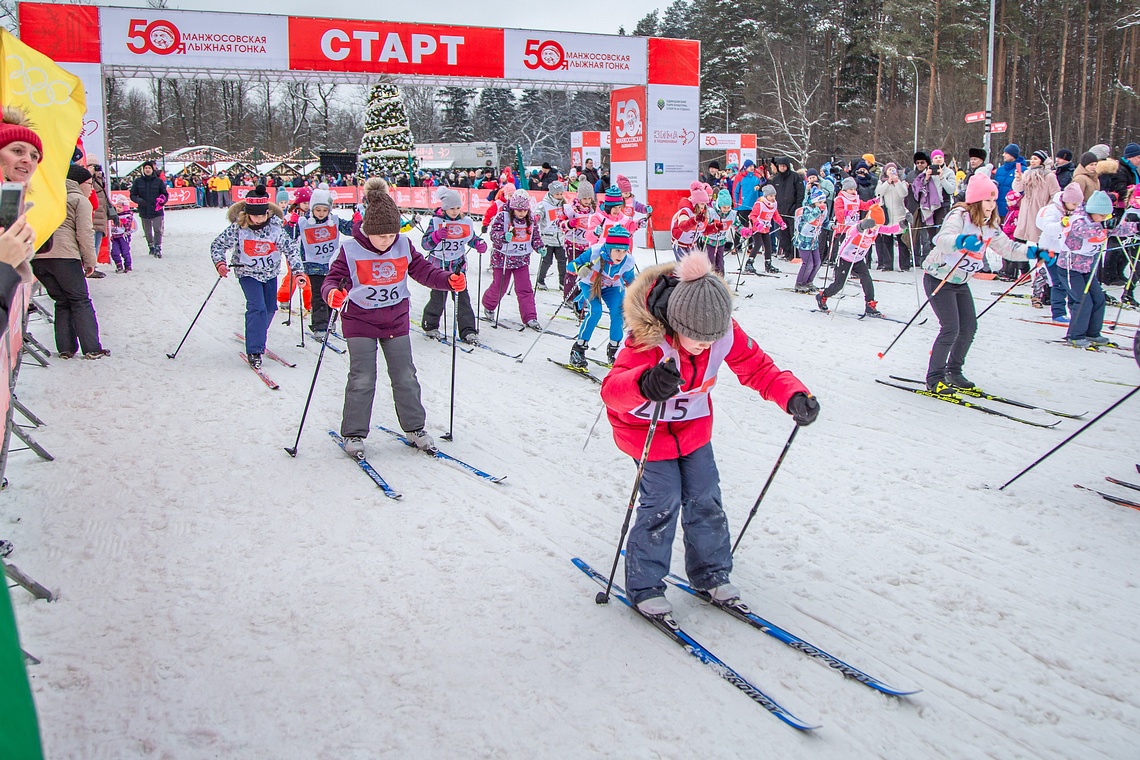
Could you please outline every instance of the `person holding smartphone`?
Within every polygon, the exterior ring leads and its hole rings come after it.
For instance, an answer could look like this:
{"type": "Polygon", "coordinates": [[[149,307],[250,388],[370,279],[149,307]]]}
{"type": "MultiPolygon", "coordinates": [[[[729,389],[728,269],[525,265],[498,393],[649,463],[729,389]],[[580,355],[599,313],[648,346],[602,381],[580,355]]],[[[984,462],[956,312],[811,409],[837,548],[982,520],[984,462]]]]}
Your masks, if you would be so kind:
{"type": "Polygon", "coordinates": [[[39,251],[32,262],[33,272],[55,303],[55,337],[58,356],[63,359],[73,358],[81,349],[85,359],[99,359],[111,353],[101,346],[96,316],[85,278],[95,270],[96,252],[94,247],[93,210],[90,201],[92,174],[85,168],[73,163],[69,168],[66,183],[66,215],[64,221],[53,234],[51,249],[39,251]]]}

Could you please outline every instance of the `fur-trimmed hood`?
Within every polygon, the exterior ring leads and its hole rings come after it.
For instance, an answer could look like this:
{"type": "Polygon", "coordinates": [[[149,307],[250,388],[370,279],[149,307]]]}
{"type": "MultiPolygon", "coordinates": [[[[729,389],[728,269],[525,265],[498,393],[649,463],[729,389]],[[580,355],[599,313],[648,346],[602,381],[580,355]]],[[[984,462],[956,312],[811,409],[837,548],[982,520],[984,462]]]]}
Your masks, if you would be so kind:
{"type": "Polygon", "coordinates": [[[1096,171],[1098,175],[1113,175],[1118,171],[1120,165],[1117,159],[1110,158],[1099,161],[1096,166],[1096,171]]]}
{"type": "Polygon", "coordinates": [[[651,314],[646,303],[650,290],[660,275],[671,275],[677,263],[672,262],[645,268],[627,289],[623,304],[623,316],[626,329],[630,331],[634,343],[641,348],[648,348],[660,344],[666,335],[666,325],[651,314]]]}
{"type": "MultiPolygon", "coordinates": [[[[227,211],[227,219],[231,224],[236,223],[239,227],[248,228],[248,218],[245,212],[245,208],[246,204],[245,200],[239,200],[231,205],[227,211]]],[[[281,208],[273,202],[269,202],[268,207],[271,218],[275,216],[284,222],[284,214],[281,208]]]]}

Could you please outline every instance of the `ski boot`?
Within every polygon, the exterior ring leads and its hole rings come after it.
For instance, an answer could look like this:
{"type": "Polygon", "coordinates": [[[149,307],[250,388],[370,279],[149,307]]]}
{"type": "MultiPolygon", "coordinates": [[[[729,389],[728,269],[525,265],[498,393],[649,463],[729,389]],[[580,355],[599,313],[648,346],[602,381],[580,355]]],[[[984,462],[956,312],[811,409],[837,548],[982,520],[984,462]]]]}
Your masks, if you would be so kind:
{"type": "Polygon", "coordinates": [[[875,317],[880,317],[884,315],[877,309],[877,301],[866,301],[864,316],[875,317]]]}
{"type": "Polygon", "coordinates": [[[535,286],[535,291],[549,291],[550,289],[546,284],[542,282],[538,282],[535,286]]]}
{"type": "Polygon", "coordinates": [[[571,349],[569,361],[570,366],[581,369],[586,369],[588,365],[585,356],[585,352],[588,347],[587,343],[583,341],[575,341],[571,349]]]}
{"type": "Polygon", "coordinates": [[[109,349],[101,349],[96,351],[87,352],[84,354],[84,358],[90,360],[94,360],[110,356],[111,353],[109,349]]]}
{"type": "Polygon", "coordinates": [[[770,260],[765,260],[765,272],[771,274],[776,274],[780,273],[780,270],[774,266],[770,260]]]}
{"type": "Polygon", "coordinates": [[[494,311],[485,307],[483,309],[483,316],[485,320],[492,322],[496,322],[496,316],[494,311]]]}
{"type": "Polygon", "coordinates": [[[461,340],[466,344],[470,345],[475,346],[479,345],[478,336],[477,332],[470,332],[462,336],[461,340]]]}
{"type": "Polygon", "coordinates": [[[954,389],[946,383],[944,377],[928,377],[926,380],[926,387],[928,391],[940,395],[953,395],[954,389]]]}
{"type": "Polygon", "coordinates": [[[743,271],[749,274],[758,274],[758,273],[754,266],[754,258],[748,258],[745,264],[743,271]]]}
{"type": "Polygon", "coordinates": [[[819,311],[826,313],[830,311],[829,310],[826,304],[827,298],[822,292],[815,294],[815,300],[816,300],[819,311]]]}
{"type": "Polygon", "coordinates": [[[607,362],[612,365],[614,362],[620,346],[620,342],[609,341],[607,347],[607,362]]]}
{"type": "Polygon", "coordinates": [[[969,380],[959,371],[949,371],[945,378],[946,384],[953,388],[969,389],[976,387],[974,383],[969,380]]]}
{"type": "Polygon", "coordinates": [[[1109,344],[1112,342],[1107,337],[1101,336],[1096,336],[1094,337],[1089,337],[1088,340],[1092,346],[1104,346],[1109,344]]]}
{"type": "Polygon", "coordinates": [[[1130,307],[1134,309],[1140,306],[1137,301],[1132,294],[1125,292],[1119,302],[1126,307],[1130,307]]]}
{"type": "Polygon", "coordinates": [[[432,438],[422,427],[420,430],[405,433],[405,437],[415,445],[419,450],[431,453],[436,453],[437,449],[432,438]]]}
{"type": "Polygon", "coordinates": [[[526,322],[526,327],[533,330],[537,332],[542,332],[543,329],[541,324],[539,323],[537,319],[533,319],[526,322]]]}
{"type": "Polygon", "coordinates": [[[160,245],[155,247],[154,252],[154,256],[159,259],[163,258],[162,257],[162,252],[161,247],[160,245]]]}
{"type": "Polygon", "coordinates": [[[247,358],[249,364],[253,369],[258,370],[262,368],[262,354],[256,353],[250,353],[247,358]]]}
{"type": "Polygon", "coordinates": [[[672,607],[668,600],[663,596],[654,596],[643,600],[636,605],[637,610],[642,614],[649,617],[664,617],[672,614],[672,607]]]}
{"type": "Polygon", "coordinates": [[[727,605],[740,600],[740,591],[732,584],[727,582],[706,590],[706,592],[711,598],[714,603],[722,605],[727,605]]]}
{"type": "Polygon", "coordinates": [[[117,262],[115,271],[120,274],[125,272],[125,270],[122,264],[117,262]]]}
{"type": "Polygon", "coordinates": [[[1079,338],[1066,338],[1064,342],[1071,347],[1087,349],[1092,345],[1091,341],[1086,338],[1083,337],[1079,338]]]}
{"type": "Polygon", "coordinates": [[[444,338],[443,333],[438,329],[432,329],[428,330],[423,330],[426,336],[435,340],[443,340],[444,338]]]}
{"type": "Polygon", "coordinates": [[[344,438],[344,450],[348,455],[358,459],[364,459],[364,453],[363,438],[358,436],[350,436],[344,438]]]}
{"type": "Polygon", "coordinates": [[[327,331],[323,330],[315,330],[311,332],[313,339],[323,344],[327,338],[327,331]]]}

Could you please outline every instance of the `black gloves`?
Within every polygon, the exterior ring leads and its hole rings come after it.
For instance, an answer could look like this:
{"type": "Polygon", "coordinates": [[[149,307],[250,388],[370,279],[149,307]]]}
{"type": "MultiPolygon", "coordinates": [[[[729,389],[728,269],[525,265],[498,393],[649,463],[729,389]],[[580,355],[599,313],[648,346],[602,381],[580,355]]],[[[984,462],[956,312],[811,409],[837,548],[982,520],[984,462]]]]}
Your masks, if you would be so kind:
{"type": "Polygon", "coordinates": [[[820,406],[817,400],[814,396],[810,396],[802,392],[798,392],[792,396],[788,404],[787,411],[793,418],[797,425],[803,426],[810,425],[818,417],[820,406]]]}
{"type": "Polygon", "coordinates": [[[643,372],[638,381],[638,387],[644,397],[652,402],[662,402],[666,401],[675,395],[682,385],[682,379],[674,359],[670,358],[667,362],[657,364],[643,372]]]}

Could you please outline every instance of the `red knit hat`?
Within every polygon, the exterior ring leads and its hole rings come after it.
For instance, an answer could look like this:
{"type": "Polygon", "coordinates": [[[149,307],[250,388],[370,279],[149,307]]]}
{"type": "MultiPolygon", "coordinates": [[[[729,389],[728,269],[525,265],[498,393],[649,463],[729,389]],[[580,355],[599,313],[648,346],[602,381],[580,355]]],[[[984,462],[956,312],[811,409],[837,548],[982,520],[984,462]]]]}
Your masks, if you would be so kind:
{"type": "Polygon", "coordinates": [[[13,107],[5,107],[3,111],[3,121],[0,125],[0,149],[13,142],[20,141],[28,143],[34,146],[40,154],[40,163],[43,158],[43,148],[41,139],[30,127],[26,116],[20,109],[13,107]]]}

